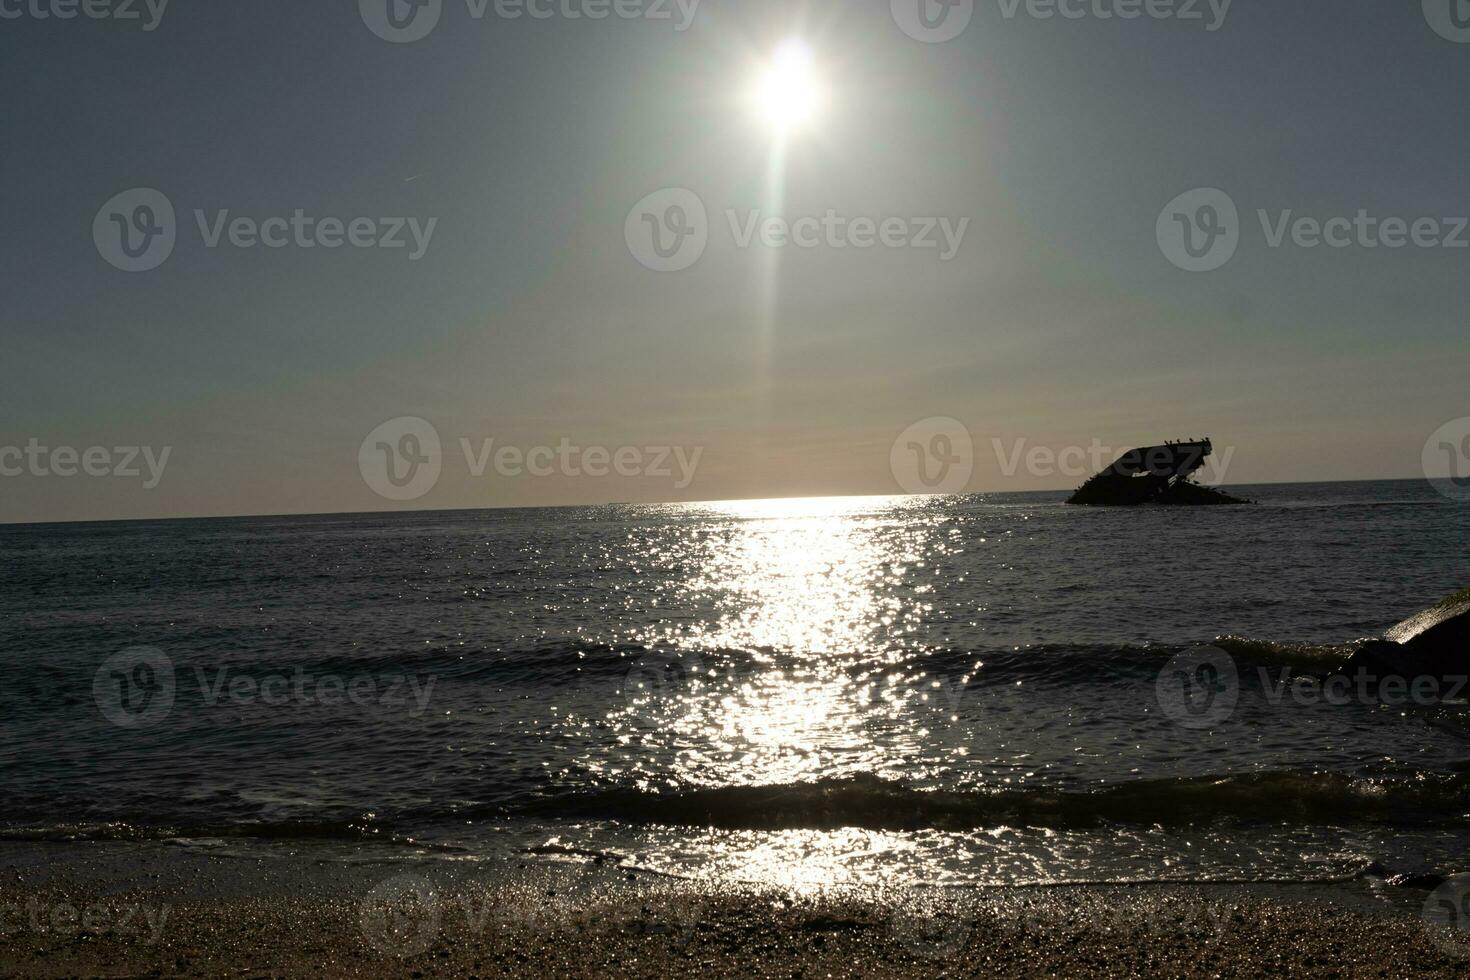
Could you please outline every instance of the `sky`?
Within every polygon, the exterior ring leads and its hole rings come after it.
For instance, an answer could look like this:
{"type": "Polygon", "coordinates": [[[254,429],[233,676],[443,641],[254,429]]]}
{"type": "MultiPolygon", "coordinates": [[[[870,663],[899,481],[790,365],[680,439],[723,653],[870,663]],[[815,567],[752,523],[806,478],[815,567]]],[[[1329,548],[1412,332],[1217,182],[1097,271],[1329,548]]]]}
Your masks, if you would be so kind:
{"type": "Polygon", "coordinates": [[[1422,477],[1425,448],[1443,430],[1470,457],[1466,398],[1469,182],[1470,37],[1444,3],[1067,0],[990,0],[861,2],[578,0],[493,0],[208,3],[92,4],[117,16],[57,18],[51,0],[0,0],[5,383],[0,386],[0,522],[368,511],[911,492],[1065,489],[1081,483],[1080,459],[1172,438],[1213,437],[1226,483],[1422,477]],[[777,95],[775,108],[817,97],[809,119],[782,131],[749,95],[791,39],[800,39],[806,83],[777,95]],[[915,446],[955,465],[914,475],[904,456],[915,446]]]}

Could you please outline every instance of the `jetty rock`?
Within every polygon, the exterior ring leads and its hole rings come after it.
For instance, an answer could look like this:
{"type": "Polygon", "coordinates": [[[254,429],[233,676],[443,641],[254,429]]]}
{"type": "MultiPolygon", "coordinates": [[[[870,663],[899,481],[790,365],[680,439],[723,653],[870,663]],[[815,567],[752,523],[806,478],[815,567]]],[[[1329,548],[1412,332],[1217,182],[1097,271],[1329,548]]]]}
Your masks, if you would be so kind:
{"type": "Polygon", "coordinates": [[[1376,677],[1398,677],[1409,679],[1421,677],[1448,678],[1470,675],[1470,588],[1465,588],[1431,607],[1413,615],[1388,630],[1381,639],[1369,640],[1355,651],[1344,666],[1345,672],[1356,672],[1361,669],[1376,677]]]}

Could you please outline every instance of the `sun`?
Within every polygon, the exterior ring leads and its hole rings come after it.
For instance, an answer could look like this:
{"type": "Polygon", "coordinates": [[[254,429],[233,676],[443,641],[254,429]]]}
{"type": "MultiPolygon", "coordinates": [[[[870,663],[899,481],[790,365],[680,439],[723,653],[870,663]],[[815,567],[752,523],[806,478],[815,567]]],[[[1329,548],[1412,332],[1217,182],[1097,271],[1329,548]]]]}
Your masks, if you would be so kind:
{"type": "Polygon", "coordinates": [[[783,43],[760,72],[752,87],[751,100],[753,111],[778,135],[784,136],[810,123],[820,109],[823,99],[822,87],[814,67],[814,59],[810,47],[800,40],[792,39],[783,43]]]}

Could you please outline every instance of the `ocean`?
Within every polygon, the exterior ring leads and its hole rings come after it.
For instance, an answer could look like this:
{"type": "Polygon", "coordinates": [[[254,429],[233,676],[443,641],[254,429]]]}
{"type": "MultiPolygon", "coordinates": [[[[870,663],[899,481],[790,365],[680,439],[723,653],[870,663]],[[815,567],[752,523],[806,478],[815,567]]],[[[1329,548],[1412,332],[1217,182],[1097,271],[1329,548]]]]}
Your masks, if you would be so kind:
{"type": "Polygon", "coordinates": [[[1313,688],[1357,641],[1470,584],[1470,509],[1410,481],[1240,487],[1254,507],[1071,509],[1054,493],[809,500],[3,527],[0,840],[152,841],[224,855],[303,855],[320,860],[500,860],[529,852],[610,855],[671,876],[792,886],[880,882],[952,885],[1168,881],[1333,882],[1384,871],[1457,870],[1470,841],[1470,747],[1466,690],[1396,698],[1374,691],[1313,688]]]}

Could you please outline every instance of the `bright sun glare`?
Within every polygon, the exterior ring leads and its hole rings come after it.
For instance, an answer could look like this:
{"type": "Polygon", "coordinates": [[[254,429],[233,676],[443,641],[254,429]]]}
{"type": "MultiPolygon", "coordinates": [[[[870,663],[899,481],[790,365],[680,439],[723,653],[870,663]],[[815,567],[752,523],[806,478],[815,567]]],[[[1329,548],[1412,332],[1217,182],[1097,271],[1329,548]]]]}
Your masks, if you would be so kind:
{"type": "Polygon", "coordinates": [[[763,69],[754,87],[753,100],[755,110],[778,134],[785,135],[810,121],[820,107],[822,99],[821,87],[814,70],[811,49],[803,42],[792,39],[782,44],[772,59],[763,69]]]}

